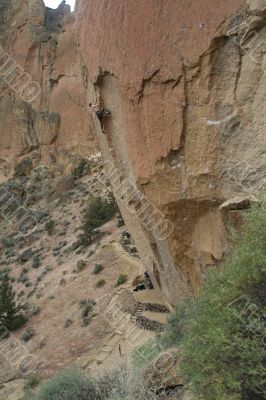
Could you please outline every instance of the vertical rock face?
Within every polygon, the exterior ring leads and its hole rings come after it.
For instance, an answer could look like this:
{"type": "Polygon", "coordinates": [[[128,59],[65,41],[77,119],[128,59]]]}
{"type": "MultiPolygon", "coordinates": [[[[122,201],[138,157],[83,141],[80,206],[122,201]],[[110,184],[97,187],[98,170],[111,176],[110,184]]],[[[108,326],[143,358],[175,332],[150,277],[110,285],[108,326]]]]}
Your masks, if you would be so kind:
{"type": "Polygon", "coordinates": [[[45,8],[42,0],[0,0],[0,180],[6,179],[18,163],[26,160],[29,166],[42,162],[64,167],[78,154],[91,154],[97,151],[99,141],[107,172],[125,220],[134,238],[146,269],[153,272],[155,278],[172,303],[198,290],[207,267],[219,262],[228,248],[228,225],[237,218],[237,210],[247,204],[247,197],[265,189],[265,128],[266,124],[265,103],[266,92],[265,83],[266,0],[144,0],[96,0],[77,0],[75,17],[63,1],[56,11],[45,8]],[[102,134],[97,120],[91,119],[86,101],[92,101],[96,94],[100,94],[106,107],[112,111],[112,117],[105,120],[106,135],[102,134]],[[22,80],[30,80],[28,91],[23,89],[22,80]]]}
{"type": "Polygon", "coordinates": [[[74,28],[74,17],[69,7],[62,2],[56,11],[44,7],[43,0],[20,0],[14,1],[0,0],[0,140],[0,180],[5,179],[13,170],[15,164],[22,158],[29,155],[35,163],[42,162],[47,164],[66,165],[77,154],[85,154],[97,152],[97,144],[93,133],[91,119],[86,107],[86,68],[82,63],[76,44],[76,34],[74,28]],[[35,84],[35,95],[28,99],[23,92],[23,80],[27,82],[27,76],[35,84]]]}
{"type": "Polygon", "coordinates": [[[112,111],[112,118],[105,121],[106,135],[96,127],[107,169],[124,218],[134,238],[147,270],[153,271],[155,277],[169,299],[173,303],[199,288],[207,266],[217,263],[228,249],[227,226],[234,216],[234,207],[219,207],[226,201],[238,195],[245,196],[263,189],[265,181],[265,109],[266,86],[265,61],[264,57],[266,36],[265,1],[223,0],[199,0],[195,1],[171,0],[121,0],[106,1],[78,0],[76,22],[79,49],[88,69],[87,95],[92,99],[97,92],[102,96],[105,106],[112,111]],[[160,235],[151,220],[155,212],[162,213],[168,222],[168,234],[160,235]]]}

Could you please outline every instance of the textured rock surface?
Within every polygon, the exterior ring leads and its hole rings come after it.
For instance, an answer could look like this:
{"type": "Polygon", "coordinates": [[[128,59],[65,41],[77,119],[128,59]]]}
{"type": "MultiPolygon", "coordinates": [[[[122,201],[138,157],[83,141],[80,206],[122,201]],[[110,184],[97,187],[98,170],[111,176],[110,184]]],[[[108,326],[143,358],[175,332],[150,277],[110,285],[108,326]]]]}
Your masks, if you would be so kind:
{"type": "Polygon", "coordinates": [[[227,230],[229,223],[239,217],[234,207],[220,207],[238,197],[245,198],[265,189],[265,86],[266,0],[189,1],[185,0],[111,0],[77,0],[77,14],[75,18],[63,2],[56,11],[45,9],[42,0],[27,0],[13,1],[1,0],[0,5],[0,44],[14,59],[41,87],[41,93],[35,101],[27,103],[8,86],[4,78],[3,53],[0,47],[0,179],[4,180],[20,162],[21,175],[26,174],[40,162],[71,172],[69,164],[79,154],[95,153],[99,140],[104,160],[114,165],[118,172],[114,175],[108,165],[107,169],[124,218],[147,270],[153,273],[156,280],[172,303],[198,290],[207,267],[219,262],[229,247],[227,230]],[[112,117],[105,122],[106,136],[101,133],[98,122],[90,117],[87,104],[94,99],[95,94],[100,94],[105,104],[112,112],[112,117]],[[149,221],[155,211],[165,216],[173,228],[164,240],[159,238],[153,222],[149,221]],[[115,178],[123,188],[117,192],[115,178]]]}
{"type": "Polygon", "coordinates": [[[77,154],[95,153],[97,147],[92,128],[90,116],[86,109],[86,69],[83,65],[77,50],[74,27],[74,17],[70,11],[70,7],[62,3],[56,11],[45,8],[42,0],[25,0],[11,1],[2,0],[0,4],[0,42],[1,46],[0,71],[0,176],[2,180],[11,173],[16,163],[29,154],[35,165],[41,161],[49,165],[67,164],[77,154]],[[40,94],[35,101],[28,103],[22,99],[19,92],[11,89],[5,77],[10,69],[11,63],[15,63],[30,75],[31,79],[39,84],[41,88],[40,94]],[[5,66],[4,51],[12,56],[12,61],[5,66]]]}
{"type": "Polygon", "coordinates": [[[160,210],[173,224],[174,230],[166,240],[160,240],[135,217],[138,201],[130,199],[131,212],[125,200],[119,200],[122,213],[144,262],[146,269],[152,271],[171,302],[176,301],[199,288],[207,266],[219,262],[228,248],[227,227],[231,210],[219,210],[219,205],[236,196],[263,189],[265,182],[265,63],[264,56],[266,35],[265,14],[265,1],[238,0],[212,1],[155,0],[137,1],[78,0],[76,21],[80,51],[88,69],[88,97],[93,98],[95,93],[100,93],[107,108],[112,111],[112,118],[106,122],[106,135],[102,134],[96,125],[104,159],[109,160],[119,169],[119,182],[131,181],[154,207],[160,210]]]}

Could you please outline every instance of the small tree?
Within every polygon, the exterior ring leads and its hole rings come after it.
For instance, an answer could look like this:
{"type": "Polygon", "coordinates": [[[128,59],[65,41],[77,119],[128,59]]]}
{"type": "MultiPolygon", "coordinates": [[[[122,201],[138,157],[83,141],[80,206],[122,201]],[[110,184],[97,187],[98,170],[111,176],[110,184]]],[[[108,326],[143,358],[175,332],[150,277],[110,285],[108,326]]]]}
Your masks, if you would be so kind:
{"type": "Polygon", "coordinates": [[[86,159],[82,158],[79,163],[79,164],[74,167],[72,171],[72,176],[73,174],[74,179],[78,179],[84,176],[86,173],[88,169],[89,165],[88,166],[88,161],[86,159]]]}
{"type": "Polygon", "coordinates": [[[48,235],[51,236],[54,234],[55,228],[55,222],[52,220],[48,221],[47,221],[45,225],[45,229],[48,235]]]}
{"type": "Polygon", "coordinates": [[[112,218],[114,214],[114,208],[112,204],[112,206],[105,200],[100,197],[98,197],[91,200],[87,208],[83,211],[83,215],[81,229],[83,231],[80,237],[81,242],[85,245],[90,243],[92,237],[93,231],[97,228],[101,226],[112,218]]]}
{"type": "Polygon", "coordinates": [[[18,328],[26,322],[26,318],[21,311],[21,306],[16,304],[15,298],[15,294],[12,287],[10,278],[8,274],[4,273],[0,278],[0,324],[5,326],[9,330],[14,330],[18,328]]]}
{"type": "Polygon", "coordinates": [[[115,286],[117,287],[127,282],[128,278],[128,276],[123,274],[120,274],[118,278],[115,286]]]}

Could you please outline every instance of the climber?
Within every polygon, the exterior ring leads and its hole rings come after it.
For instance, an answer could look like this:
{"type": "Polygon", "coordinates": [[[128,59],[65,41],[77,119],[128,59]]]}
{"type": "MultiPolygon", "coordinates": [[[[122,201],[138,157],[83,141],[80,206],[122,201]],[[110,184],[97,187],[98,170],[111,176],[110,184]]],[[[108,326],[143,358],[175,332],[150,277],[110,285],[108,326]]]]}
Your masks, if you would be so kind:
{"type": "Polygon", "coordinates": [[[94,112],[98,119],[99,119],[101,128],[103,133],[105,133],[105,131],[103,123],[103,118],[111,115],[111,112],[103,107],[101,101],[100,96],[97,96],[94,104],[90,103],[89,104],[90,109],[94,112]]]}

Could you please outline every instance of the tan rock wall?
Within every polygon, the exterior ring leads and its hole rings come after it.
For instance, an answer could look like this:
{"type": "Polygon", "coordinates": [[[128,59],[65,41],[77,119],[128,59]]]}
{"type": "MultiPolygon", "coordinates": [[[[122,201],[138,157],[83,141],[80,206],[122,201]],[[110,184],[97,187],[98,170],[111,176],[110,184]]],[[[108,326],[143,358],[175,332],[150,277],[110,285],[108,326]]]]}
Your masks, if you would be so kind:
{"type": "MultiPolygon", "coordinates": [[[[265,89],[264,46],[265,18],[261,2],[227,1],[138,0],[134,1],[78,0],[76,25],[80,51],[88,69],[89,83],[87,94],[90,99],[97,93],[101,94],[105,104],[112,112],[112,118],[106,121],[106,135],[102,134],[96,122],[96,126],[104,159],[111,161],[119,171],[121,187],[131,181],[155,208],[161,211],[172,222],[174,229],[170,236],[162,240],[135,215],[140,203],[133,199],[128,203],[126,195],[116,194],[126,223],[133,235],[147,270],[153,271],[170,301],[174,302],[199,289],[207,266],[218,263],[228,249],[227,230],[230,211],[219,211],[219,205],[238,194],[252,193],[265,188],[265,89]],[[250,51],[256,47],[255,57],[250,51]]],[[[114,190],[118,185],[113,181],[114,190]]]]}
{"type": "MultiPolygon", "coordinates": [[[[98,147],[92,127],[91,117],[87,110],[86,103],[86,69],[83,65],[76,44],[76,33],[74,29],[74,17],[67,6],[61,6],[58,24],[51,28],[51,10],[48,16],[42,0],[20,0],[10,3],[2,12],[2,28],[0,32],[0,43],[6,53],[11,55],[14,62],[30,75],[31,79],[40,85],[41,93],[34,102],[28,103],[2,79],[0,85],[0,179],[4,180],[13,170],[14,166],[21,158],[29,154],[35,163],[43,162],[49,165],[66,165],[78,154],[94,153],[98,151],[98,147]]],[[[7,69],[0,66],[0,74],[2,78],[7,69]]]]}
{"type": "Polygon", "coordinates": [[[19,0],[1,10],[0,42],[16,61],[41,86],[41,95],[31,104],[24,101],[1,79],[0,88],[0,180],[4,179],[11,174],[16,163],[28,154],[35,164],[39,162],[64,167],[79,154],[89,154],[97,152],[99,140],[104,161],[110,161],[106,173],[115,168],[117,173],[110,178],[125,220],[134,238],[147,270],[151,271],[172,303],[198,290],[207,267],[219,262],[228,248],[228,223],[235,219],[234,210],[219,207],[225,202],[237,196],[244,196],[265,190],[265,84],[266,2],[262,0],[196,0],[123,0],[77,0],[77,13],[74,19],[67,6],[62,5],[55,15],[45,9],[42,0],[19,0]],[[105,121],[106,135],[101,134],[98,121],[88,112],[88,104],[98,93],[102,96],[105,106],[112,111],[112,117],[105,121]],[[162,240],[151,221],[153,213],[161,213],[172,228],[162,240]]]}

